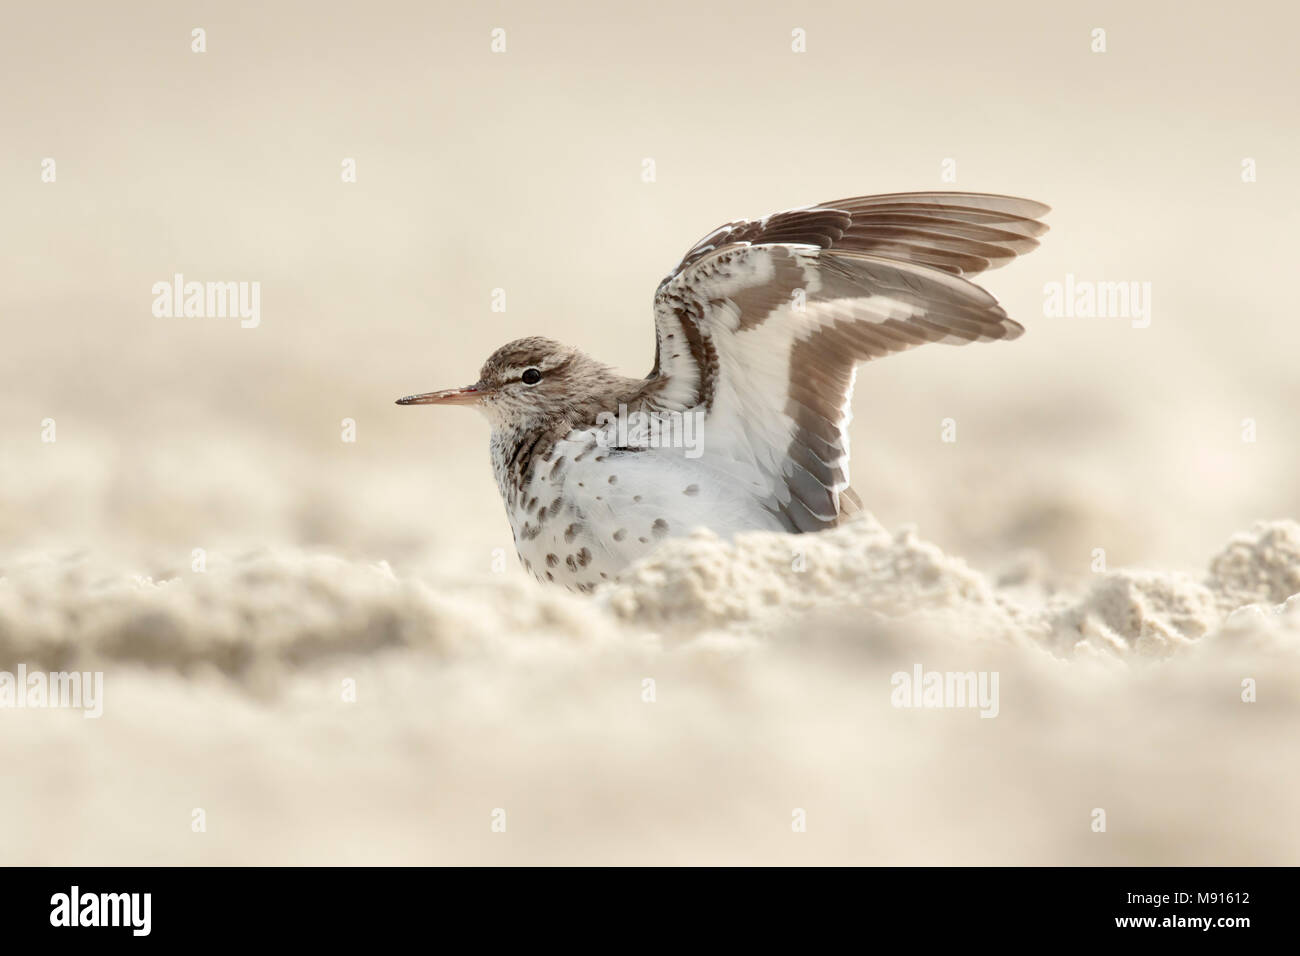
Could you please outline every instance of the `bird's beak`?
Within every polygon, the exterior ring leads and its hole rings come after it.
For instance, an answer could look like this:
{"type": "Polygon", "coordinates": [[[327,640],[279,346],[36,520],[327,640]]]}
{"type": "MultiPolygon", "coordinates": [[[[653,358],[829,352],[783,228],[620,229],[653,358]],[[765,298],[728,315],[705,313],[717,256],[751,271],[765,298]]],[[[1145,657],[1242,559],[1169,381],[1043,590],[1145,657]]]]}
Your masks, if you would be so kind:
{"type": "Polygon", "coordinates": [[[470,386],[443,390],[407,396],[397,400],[396,404],[403,405],[422,405],[429,404],[452,405],[470,405],[478,403],[488,391],[480,382],[470,386]]]}

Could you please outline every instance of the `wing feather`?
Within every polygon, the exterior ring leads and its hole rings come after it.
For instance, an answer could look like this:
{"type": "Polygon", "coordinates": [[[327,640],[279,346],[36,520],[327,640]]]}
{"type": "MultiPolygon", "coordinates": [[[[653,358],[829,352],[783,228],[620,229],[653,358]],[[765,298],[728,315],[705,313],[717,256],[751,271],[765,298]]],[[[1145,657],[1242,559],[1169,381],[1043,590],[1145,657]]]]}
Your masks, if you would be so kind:
{"type": "Polygon", "coordinates": [[[814,531],[835,525],[843,514],[859,507],[849,487],[848,421],[857,364],[931,341],[955,344],[1016,338],[1023,332],[989,293],[964,278],[1002,265],[1036,247],[1047,226],[1038,220],[1049,207],[1029,200],[990,194],[919,192],[845,199],[722,226],[694,245],[656,293],[657,353],[646,391],[652,405],[675,410],[704,409],[707,453],[733,460],[762,476],[763,503],[790,531],[814,531]]]}

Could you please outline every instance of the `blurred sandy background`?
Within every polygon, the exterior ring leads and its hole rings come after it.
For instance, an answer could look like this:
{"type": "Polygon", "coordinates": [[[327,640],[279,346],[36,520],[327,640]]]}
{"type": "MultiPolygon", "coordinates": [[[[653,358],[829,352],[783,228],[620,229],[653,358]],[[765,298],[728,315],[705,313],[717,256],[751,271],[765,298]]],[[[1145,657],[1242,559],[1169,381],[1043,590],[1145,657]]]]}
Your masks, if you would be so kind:
{"type": "Polygon", "coordinates": [[[1282,288],[1294,269],[1300,190],[1296,166],[1294,10],[1275,2],[1232,16],[1183,4],[886,8],[844,4],[670,3],[623,9],[593,4],[81,3],[13,9],[0,36],[0,208],[0,670],[26,664],[106,670],[105,717],[0,711],[0,760],[25,769],[3,789],[7,862],[1291,862],[1300,840],[1276,818],[1295,785],[1294,721],[1300,715],[1294,613],[1227,616],[1240,604],[1279,605],[1293,592],[1296,526],[1252,523],[1300,516],[1296,316],[1282,288]],[[1007,192],[1052,204],[1044,247],[983,281],[1029,332],[1014,345],[923,349],[862,368],[854,409],[854,486],[886,530],[914,524],[935,550],[938,607],[911,605],[908,560],[836,577],[809,601],[797,581],[768,586],[726,568],[780,565],[720,547],[680,549],[636,586],[636,600],[543,593],[519,572],[487,460],[487,425],[468,412],[393,407],[400,394],[469,382],[494,346],[528,333],[568,340],[634,374],[651,366],[653,287],[694,240],[726,220],[853,194],[936,188],[1007,192]],[[924,649],[929,668],[1002,667],[1006,700],[999,720],[892,710],[887,675],[924,649]],[[190,280],[261,282],[261,322],[153,317],[151,285],[180,271],[190,280]],[[1043,285],[1066,277],[1151,282],[1153,322],[1043,317],[1043,285]],[[1243,586],[1228,587],[1209,566],[1236,532],[1251,534],[1243,586]],[[1237,701],[1241,678],[1276,674],[1254,709],[1237,701]],[[1109,835],[1088,832],[1086,814],[1099,805],[1122,810],[1109,835]],[[1090,569],[1096,547],[1129,576],[1101,580],[1090,569]],[[871,588],[893,596],[864,621],[857,611],[871,588]],[[809,807],[809,833],[791,838],[790,807],[809,807]],[[679,689],[642,704],[646,675],[679,689]],[[1011,618],[983,620],[972,586],[1011,618]],[[508,834],[488,832],[493,807],[511,812],[508,834]],[[358,680],[358,704],[337,701],[342,677],[358,680]],[[190,832],[191,808],[208,809],[208,833],[190,832]],[[190,572],[193,548],[210,555],[207,575],[190,572]],[[946,417],[959,422],[955,445],[938,440],[946,417]],[[494,27],[506,29],[507,53],[489,52],[494,27]],[[1094,27],[1106,29],[1107,53],[1089,52],[1094,27]],[[191,53],[192,28],[206,29],[207,53],[191,53]],[[807,30],[807,53],[791,53],[792,29],[807,30]],[[1242,159],[1256,160],[1259,182],[1242,183],[1242,159]],[[340,441],[342,419],[357,421],[356,443],[340,441]],[[506,289],[507,312],[490,311],[494,288],[506,289]]]}

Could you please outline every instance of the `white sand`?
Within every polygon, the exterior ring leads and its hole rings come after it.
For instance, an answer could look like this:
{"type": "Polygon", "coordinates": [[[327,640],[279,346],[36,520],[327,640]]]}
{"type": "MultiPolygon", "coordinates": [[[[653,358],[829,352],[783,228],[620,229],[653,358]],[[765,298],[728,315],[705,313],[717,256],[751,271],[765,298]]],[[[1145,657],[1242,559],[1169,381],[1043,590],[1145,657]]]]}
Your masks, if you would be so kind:
{"type": "Polygon", "coordinates": [[[892,536],[868,517],[837,532],[797,538],[757,533],[729,546],[706,534],[670,544],[592,599],[539,587],[514,570],[451,580],[291,551],[247,557],[158,582],[97,569],[85,558],[10,563],[0,586],[0,666],[104,671],[105,716],[94,722],[66,712],[8,711],[3,760],[14,770],[0,800],[0,813],[15,822],[5,862],[457,862],[1282,863],[1295,861],[1300,838],[1285,822],[1296,786],[1293,733],[1300,710],[1300,594],[1300,524],[1275,521],[1234,537],[1203,579],[1151,572],[1106,574],[1078,597],[1053,596],[1034,606],[907,531],[892,536]],[[892,707],[890,675],[919,665],[934,671],[998,671],[999,715],[892,707]],[[192,808],[206,810],[207,833],[190,832],[192,808]],[[1241,702],[1244,678],[1258,681],[1258,703],[1241,702]],[[1107,811],[1107,832],[1090,830],[1094,807],[1107,811]],[[791,832],[794,809],[807,811],[807,833],[791,832]],[[506,833],[490,832],[494,809],[506,810],[506,833]],[[342,702],[343,679],[356,680],[357,702],[342,702]],[[792,571],[791,544],[802,546],[805,571],[792,571]],[[643,679],[655,680],[655,702],[643,702],[643,679]]]}

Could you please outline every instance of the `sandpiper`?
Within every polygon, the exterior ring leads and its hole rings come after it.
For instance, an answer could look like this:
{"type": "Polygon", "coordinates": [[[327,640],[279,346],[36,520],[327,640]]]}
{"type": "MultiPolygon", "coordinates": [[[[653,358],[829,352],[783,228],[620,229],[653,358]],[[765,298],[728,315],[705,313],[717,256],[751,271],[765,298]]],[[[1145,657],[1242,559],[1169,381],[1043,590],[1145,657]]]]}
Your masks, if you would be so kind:
{"type": "Polygon", "coordinates": [[[474,385],[404,397],[397,404],[473,405],[489,418],[491,459],[522,563],[536,578],[590,591],[668,538],[705,526],[724,536],[755,528],[803,534],[830,528],[859,507],[849,484],[848,426],[857,364],[927,342],[959,343],[1015,338],[1023,332],[989,293],[965,278],[1003,264],[1037,246],[1047,205],[992,193],[920,192],[850,198],[726,224],[698,241],[659,286],[654,299],[656,346],[654,367],[646,378],[628,378],[575,348],[538,336],[504,344],[487,359],[474,385]]]}

